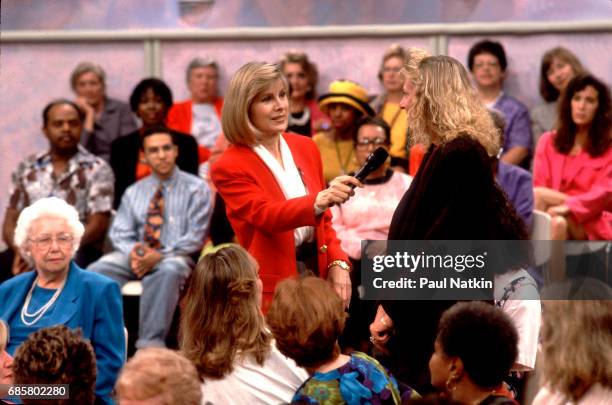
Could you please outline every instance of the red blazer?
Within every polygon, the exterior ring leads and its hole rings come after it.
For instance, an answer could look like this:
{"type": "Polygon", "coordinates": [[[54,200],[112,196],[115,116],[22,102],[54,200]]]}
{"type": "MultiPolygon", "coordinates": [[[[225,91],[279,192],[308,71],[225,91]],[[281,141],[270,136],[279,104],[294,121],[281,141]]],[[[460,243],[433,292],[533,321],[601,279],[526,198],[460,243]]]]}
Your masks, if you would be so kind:
{"type": "MultiPolygon", "coordinates": [[[[192,120],[192,100],[187,100],[182,102],[174,103],[168,112],[167,119],[167,126],[171,129],[189,134],[191,134],[192,120]]],[[[199,146],[199,162],[202,163],[208,160],[210,156],[210,151],[203,146],[199,146]]],[[[220,120],[223,103],[223,97],[217,97],[214,103],[214,108],[220,120]]]]}
{"type": "Polygon", "coordinates": [[[327,264],[338,259],[348,261],[347,255],[341,250],[340,243],[332,227],[330,209],[315,218],[314,203],[318,192],[324,189],[325,185],[323,178],[321,157],[315,143],[308,137],[285,133],[283,136],[289,147],[296,165],[301,172],[308,194],[303,197],[286,199],[272,172],[251,148],[232,144],[212,166],[212,179],[225,202],[228,218],[241,245],[246,248],[257,261],[260,267],[259,274],[263,282],[264,310],[271,299],[276,285],[280,280],[297,275],[295,251],[294,229],[303,226],[314,226],[317,246],[319,271],[322,278],[327,278],[327,264]]]}

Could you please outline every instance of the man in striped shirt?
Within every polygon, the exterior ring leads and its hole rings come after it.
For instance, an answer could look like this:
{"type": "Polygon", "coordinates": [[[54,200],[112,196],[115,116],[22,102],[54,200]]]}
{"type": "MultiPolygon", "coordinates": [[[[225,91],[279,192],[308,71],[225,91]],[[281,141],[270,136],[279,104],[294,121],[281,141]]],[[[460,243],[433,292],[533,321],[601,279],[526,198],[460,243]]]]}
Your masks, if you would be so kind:
{"type": "Polygon", "coordinates": [[[173,318],[180,292],[194,264],[192,255],[197,254],[201,248],[208,231],[211,212],[210,188],[202,179],[182,171],[175,164],[178,151],[170,131],[165,127],[149,127],[143,131],[142,148],[146,162],[151,166],[152,174],[129,187],[123,196],[109,234],[115,251],[106,255],[88,269],[110,276],[121,285],[130,280],[142,279],[143,291],[140,299],[138,348],[154,346],[163,347],[173,318]]]}

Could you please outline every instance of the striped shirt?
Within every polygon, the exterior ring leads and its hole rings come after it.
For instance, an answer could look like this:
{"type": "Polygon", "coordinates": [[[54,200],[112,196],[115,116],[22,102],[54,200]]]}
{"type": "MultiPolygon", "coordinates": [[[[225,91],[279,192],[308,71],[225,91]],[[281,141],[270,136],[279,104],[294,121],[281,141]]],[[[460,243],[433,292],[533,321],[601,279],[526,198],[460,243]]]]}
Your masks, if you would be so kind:
{"type": "MultiPolygon", "coordinates": [[[[165,205],[163,214],[164,220],[161,232],[161,239],[162,247],[160,251],[164,256],[188,255],[198,251],[202,246],[208,231],[210,217],[212,213],[210,190],[206,182],[199,178],[175,168],[171,177],[162,182],[164,190],[165,205]]],[[[109,233],[110,238],[115,248],[128,256],[136,243],[143,241],[143,231],[149,204],[160,183],[159,179],[153,174],[130,186],[124,194],[109,233]]]]}

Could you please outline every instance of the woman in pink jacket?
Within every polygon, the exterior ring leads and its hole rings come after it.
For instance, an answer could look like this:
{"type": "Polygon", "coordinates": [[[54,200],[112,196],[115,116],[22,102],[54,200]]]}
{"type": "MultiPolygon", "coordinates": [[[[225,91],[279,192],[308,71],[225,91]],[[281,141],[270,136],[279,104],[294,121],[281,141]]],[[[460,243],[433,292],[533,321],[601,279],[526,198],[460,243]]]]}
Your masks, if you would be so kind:
{"type": "Polygon", "coordinates": [[[609,87],[588,73],[573,78],[568,85],[560,103],[558,129],[544,134],[538,143],[534,164],[534,184],[535,208],[547,212],[553,217],[552,230],[552,238],[560,240],[570,239],[579,240],[612,240],[612,117],[609,87]]]}

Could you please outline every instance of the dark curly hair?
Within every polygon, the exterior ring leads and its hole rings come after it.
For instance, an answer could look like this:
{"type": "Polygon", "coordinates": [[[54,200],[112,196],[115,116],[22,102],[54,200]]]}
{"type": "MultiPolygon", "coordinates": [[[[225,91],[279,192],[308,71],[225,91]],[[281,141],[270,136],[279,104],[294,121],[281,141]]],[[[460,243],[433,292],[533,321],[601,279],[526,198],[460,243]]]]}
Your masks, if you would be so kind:
{"type": "Polygon", "coordinates": [[[457,303],[443,313],[439,323],[437,340],[442,350],[447,356],[460,358],[463,363],[465,371],[474,383],[483,388],[496,388],[508,374],[518,354],[518,334],[512,320],[500,309],[492,305],[479,301],[457,303]]]}
{"type": "Polygon", "coordinates": [[[600,156],[606,152],[612,143],[611,133],[612,125],[611,97],[609,87],[591,74],[581,74],[576,76],[571,80],[562,96],[559,108],[558,128],[554,141],[554,146],[560,153],[568,154],[573,147],[577,131],[577,127],[572,118],[572,110],[571,101],[575,94],[583,90],[588,86],[592,86],[598,93],[598,107],[589,130],[588,140],[585,146],[586,152],[592,157],[600,156]]]}
{"type": "Polygon", "coordinates": [[[74,331],[63,325],[59,325],[41,329],[31,334],[17,349],[13,363],[14,383],[19,384],[68,384],[70,398],[58,401],[44,402],[38,400],[34,403],[49,403],[65,405],[72,404],[76,405],[93,404],[95,399],[96,363],[95,354],[93,348],[83,337],[80,329],[74,331]]]}
{"type": "Polygon", "coordinates": [[[346,316],[341,299],[327,282],[317,277],[305,277],[285,280],[277,285],[271,306],[267,315],[267,323],[275,339],[280,352],[294,360],[298,366],[313,369],[337,357],[340,353],[338,339],[344,328],[346,316]]]}
{"type": "Polygon", "coordinates": [[[469,52],[468,57],[468,64],[470,71],[473,71],[474,62],[476,55],[487,53],[492,55],[496,57],[500,65],[502,71],[505,71],[507,66],[507,61],[505,52],[503,47],[501,43],[488,40],[484,40],[479,42],[472,46],[469,52]]]}
{"type": "Polygon", "coordinates": [[[162,99],[167,113],[167,112],[173,104],[173,98],[171,90],[164,81],[156,78],[146,78],[139,82],[131,93],[129,101],[132,111],[136,113],[141,100],[144,94],[147,90],[152,89],[154,94],[162,99]]]}

